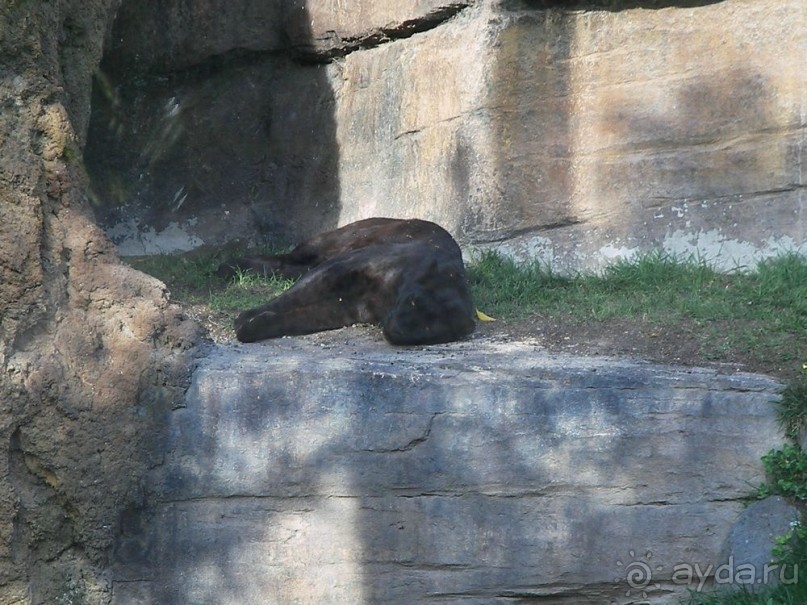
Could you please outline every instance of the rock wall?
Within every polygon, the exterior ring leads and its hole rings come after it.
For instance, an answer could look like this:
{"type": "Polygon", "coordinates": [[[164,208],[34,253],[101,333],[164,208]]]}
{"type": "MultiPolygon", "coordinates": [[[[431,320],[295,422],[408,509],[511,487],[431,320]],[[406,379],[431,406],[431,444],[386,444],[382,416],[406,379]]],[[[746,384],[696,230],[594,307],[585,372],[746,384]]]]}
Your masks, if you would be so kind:
{"type": "MultiPolygon", "coordinates": [[[[550,356],[534,345],[477,338],[470,342],[406,350],[391,349],[379,338],[343,331],[324,338],[285,339],[248,347],[219,347],[211,351],[196,372],[184,406],[169,414],[164,462],[149,475],[144,507],[128,516],[116,548],[112,578],[114,605],[149,605],[153,603],[409,605],[413,603],[490,604],[679,603],[686,592],[729,581],[714,572],[733,555],[731,582],[737,589],[761,556],[766,564],[776,532],[786,532],[795,510],[781,501],[767,507],[762,525],[743,513],[750,487],[763,480],[760,458],[779,438],[772,399],[778,385],[767,378],[608,360],[550,356]]],[[[764,582],[762,565],[750,583],[764,582]]]]}
{"type": "Polygon", "coordinates": [[[156,2],[125,5],[103,65],[115,92],[100,100],[88,160],[97,175],[99,217],[128,254],[218,245],[234,233],[248,240],[283,241],[371,215],[416,216],[441,221],[469,248],[495,246],[520,258],[538,258],[563,270],[590,268],[644,251],[663,249],[675,254],[696,254],[728,269],[783,250],[801,249],[805,241],[804,149],[807,64],[807,8],[802,1],[725,0],[721,2],[627,2],[624,10],[601,10],[592,2],[559,7],[560,3],[507,0],[424,0],[412,3],[360,3],[347,8],[338,2],[322,0],[266,5],[257,16],[249,3],[172,11],[163,30],[153,25],[163,10],[156,2]],[[242,31],[225,24],[214,36],[191,36],[192,31],[208,32],[214,12],[226,23],[238,17],[251,24],[242,31]],[[127,117],[134,134],[104,114],[105,103],[127,117]],[[127,159],[109,153],[117,147],[127,149],[127,159]]]}
{"type": "Polygon", "coordinates": [[[104,603],[108,599],[107,558],[122,510],[143,498],[141,480],[147,468],[155,463],[151,441],[160,435],[155,421],[160,409],[180,397],[187,384],[187,352],[196,339],[196,328],[169,304],[163,284],[120,265],[115,248],[96,224],[87,200],[87,180],[80,161],[90,119],[90,77],[101,58],[104,34],[115,7],[113,2],[60,0],[52,2],[4,2],[0,9],[0,604],[104,603]]]}
{"type": "Polygon", "coordinates": [[[766,2],[732,0],[704,6],[653,10],[638,8],[620,11],[535,9],[521,2],[478,2],[435,31],[346,56],[334,82],[337,99],[337,141],[341,152],[340,173],[344,221],[368,214],[414,213],[440,220],[471,244],[490,242],[522,258],[538,258],[561,269],[589,268],[638,252],[662,248],[673,253],[696,253],[729,269],[754,257],[803,246],[805,239],[804,149],[807,64],[807,6],[800,1],[766,2]]]}

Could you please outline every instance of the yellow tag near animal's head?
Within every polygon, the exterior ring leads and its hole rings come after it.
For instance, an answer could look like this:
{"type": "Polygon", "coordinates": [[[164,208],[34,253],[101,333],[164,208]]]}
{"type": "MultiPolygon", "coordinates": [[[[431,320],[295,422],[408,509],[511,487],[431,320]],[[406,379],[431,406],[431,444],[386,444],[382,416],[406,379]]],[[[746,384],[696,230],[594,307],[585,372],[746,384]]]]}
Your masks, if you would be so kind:
{"type": "Polygon", "coordinates": [[[479,320],[483,322],[492,322],[497,320],[478,310],[476,310],[476,315],[478,319],[479,320]]]}

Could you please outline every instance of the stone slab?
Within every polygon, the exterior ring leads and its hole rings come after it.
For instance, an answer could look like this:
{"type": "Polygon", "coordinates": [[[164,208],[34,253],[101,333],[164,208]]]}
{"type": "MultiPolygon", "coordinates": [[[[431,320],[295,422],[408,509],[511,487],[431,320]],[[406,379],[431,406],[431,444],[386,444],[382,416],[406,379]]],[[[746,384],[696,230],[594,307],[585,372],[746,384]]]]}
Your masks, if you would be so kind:
{"type": "Polygon", "coordinates": [[[425,348],[390,348],[376,335],[349,328],[325,336],[276,340],[252,346],[215,346],[199,364],[184,406],[170,413],[164,462],[149,477],[145,509],[129,515],[116,551],[114,604],[177,603],[498,603],[542,598],[542,603],[624,603],[645,593],[651,603],[672,603],[691,586],[673,583],[673,567],[682,562],[716,567],[748,493],[764,477],[759,457],[781,441],[772,404],[778,384],[766,377],[744,374],[725,375],[711,369],[665,367],[632,361],[550,355],[535,343],[507,343],[482,339],[425,348]],[[636,570],[648,570],[647,583],[636,582],[636,570]]]}

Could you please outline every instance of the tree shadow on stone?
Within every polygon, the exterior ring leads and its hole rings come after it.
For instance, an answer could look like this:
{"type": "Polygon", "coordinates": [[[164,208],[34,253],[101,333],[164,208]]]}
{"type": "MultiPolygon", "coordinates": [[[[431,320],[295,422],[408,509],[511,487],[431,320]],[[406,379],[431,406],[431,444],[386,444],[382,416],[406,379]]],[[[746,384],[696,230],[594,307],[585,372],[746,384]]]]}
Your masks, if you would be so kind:
{"type": "MultiPolygon", "coordinates": [[[[631,563],[652,564],[654,583],[642,589],[660,595],[682,588],[670,582],[671,567],[685,558],[709,565],[738,510],[759,454],[735,437],[724,437],[737,447],[726,457],[726,443],[705,435],[724,432],[730,410],[753,410],[767,398],[771,384],[748,382],[742,392],[713,374],[690,375],[685,387],[676,372],[629,364],[591,367],[589,361],[535,359],[530,355],[498,350],[469,351],[456,344],[411,351],[364,344],[361,357],[340,356],[303,338],[268,344],[251,350],[225,349],[207,360],[189,392],[185,407],[168,414],[164,461],[150,476],[146,509],[126,515],[116,557],[115,603],[355,602],[369,605],[434,601],[474,603],[551,602],[599,603],[625,596],[631,563]]],[[[768,426],[751,415],[737,433],[768,426]]]]}
{"type": "MultiPolygon", "coordinates": [[[[602,193],[601,200],[621,198],[621,213],[611,212],[607,228],[615,240],[633,247],[650,234],[641,231],[659,230],[659,224],[666,226],[667,233],[687,234],[686,239],[695,239],[698,233],[723,228],[730,225],[749,225],[745,238],[751,242],[772,241],[792,231],[792,217],[787,213],[765,213],[764,208],[772,203],[784,207],[788,196],[796,203],[798,195],[798,148],[801,144],[795,116],[777,115],[770,109],[777,106],[776,91],[764,76],[743,67],[715,78],[688,82],[666,91],[664,104],[659,104],[647,99],[622,99],[603,109],[602,123],[607,124],[615,139],[615,144],[602,152],[596,165],[591,164],[584,168],[593,191],[602,193]],[[614,195],[622,183],[632,183],[629,196],[614,195]]],[[[707,261],[714,261],[717,248],[703,250],[692,244],[675,252],[695,254],[707,261]]],[[[724,250],[723,268],[732,269],[730,250],[724,250]]]]}
{"type": "MultiPolygon", "coordinates": [[[[502,201],[491,199],[500,223],[491,241],[514,239],[505,246],[523,258],[538,256],[562,270],[598,269],[614,258],[664,247],[673,238],[676,253],[699,253],[703,246],[686,243],[705,231],[713,234],[712,256],[726,238],[728,248],[764,249],[801,241],[798,220],[800,203],[799,150],[803,143],[799,116],[800,92],[792,83],[798,68],[776,55],[769,23],[716,39],[708,19],[729,18],[733,13],[712,2],[636,2],[507,2],[511,14],[495,45],[496,66],[491,87],[498,111],[491,122],[498,161],[496,170],[502,201]],[[686,11],[628,11],[622,16],[603,10],[606,5],[621,8],[701,7],[686,11]],[[748,35],[752,30],[760,41],[754,52],[749,50],[748,35]],[[766,212],[766,205],[775,204],[782,212],[766,212]],[[700,22],[685,16],[702,14],[700,22]],[[642,51],[642,40],[653,42],[642,51]]],[[[732,269],[730,257],[722,267],[732,269]]]]}

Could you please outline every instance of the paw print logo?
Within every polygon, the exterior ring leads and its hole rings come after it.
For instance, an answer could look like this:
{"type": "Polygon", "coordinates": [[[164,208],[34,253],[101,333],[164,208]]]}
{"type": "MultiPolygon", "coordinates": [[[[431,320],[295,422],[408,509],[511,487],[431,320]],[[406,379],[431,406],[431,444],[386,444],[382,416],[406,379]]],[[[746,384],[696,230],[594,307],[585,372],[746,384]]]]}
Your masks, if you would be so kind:
{"type": "Polygon", "coordinates": [[[643,599],[648,599],[648,589],[652,590],[662,588],[659,584],[653,582],[653,574],[663,570],[663,566],[659,565],[654,566],[652,562],[653,553],[649,551],[638,557],[636,552],[632,550],[628,553],[629,559],[626,563],[618,559],[617,564],[621,571],[621,575],[613,580],[616,583],[626,582],[628,587],[625,593],[625,597],[640,597],[643,599]]]}

